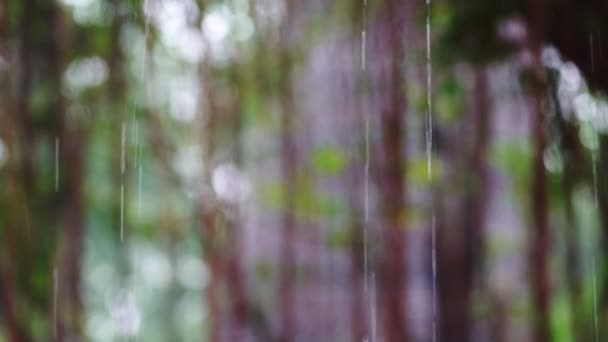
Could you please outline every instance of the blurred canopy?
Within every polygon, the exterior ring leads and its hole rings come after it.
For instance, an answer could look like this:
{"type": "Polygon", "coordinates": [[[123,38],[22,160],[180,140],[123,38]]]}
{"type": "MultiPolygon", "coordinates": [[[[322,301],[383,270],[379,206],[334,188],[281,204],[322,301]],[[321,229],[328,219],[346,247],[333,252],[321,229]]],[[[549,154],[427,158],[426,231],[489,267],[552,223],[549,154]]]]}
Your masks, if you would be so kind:
{"type": "Polygon", "coordinates": [[[604,53],[608,40],[608,1],[602,0],[77,0],[0,0],[0,341],[146,340],[152,341],[608,341],[608,179],[608,66],[604,53]]]}

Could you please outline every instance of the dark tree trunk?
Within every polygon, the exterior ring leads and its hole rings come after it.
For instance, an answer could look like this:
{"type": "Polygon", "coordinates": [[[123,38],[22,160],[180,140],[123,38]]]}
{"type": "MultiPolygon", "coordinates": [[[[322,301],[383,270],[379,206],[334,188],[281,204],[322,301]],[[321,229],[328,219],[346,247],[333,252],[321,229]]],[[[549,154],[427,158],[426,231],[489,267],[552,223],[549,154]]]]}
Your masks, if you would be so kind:
{"type": "MultiPolygon", "coordinates": [[[[0,234],[0,314],[7,340],[12,341],[27,341],[31,340],[22,326],[17,311],[18,293],[15,288],[15,278],[12,265],[10,261],[15,243],[14,231],[15,227],[12,210],[6,210],[6,214],[2,216],[0,234]]],[[[10,76],[3,72],[0,76],[0,94],[2,102],[0,121],[0,134],[8,152],[14,151],[14,130],[15,116],[13,112],[10,88],[10,76]]],[[[10,204],[15,197],[17,186],[17,166],[12,158],[6,164],[0,174],[3,185],[1,197],[3,208],[8,209],[10,204]]],[[[9,35],[8,12],[8,0],[3,0],[0,4],[0,56],[5,60],[11,60],[9,35]]]]}
{"type": "MultiPolygon", "coordinates": [[[[224,247],[226,255],[225,261],[226,273],[226,279],[231,305],[231,320],[234,326],[231,330],[231,340],[241,340],[244,332],[249,320],[249,301],[247,296],[240,256],[242,250],[241,241],[242,226],[241,217],[242,212],[241,203],[235,203],[236,213],[229,223],[231,242],[224,247]]],[[[242,151],[242,140],[243,120],[242,115],[244,99],[244,75],[245,71],[238,62],[233,67],[231,77],[235,91],[236,96],[232,108],[232,126],[233,150],[232,152],[235,164],[239,167],[242,167],[243,160],[242,151]]]]}
{"type": "Polygon", "coordinates": [[[534,335],[535,341],[543,342],[551,340],[550,314],[550,303],[551,293],[549,269],[550,244],[551,238],[549,228],[547,185],[547,175],[544,164],[544,155],[547,144],[546,105],[546,77],[544,68],[541,58],[541,50],[545,35],[545,10],[543,0],[533,0],[528,3],[529,23],[530,35],[527,48],[531,56],[530,70],[531,110],[531,142],[533,149],[533,155],[531,175],[532,179],[530,198],[532,211],[532,226],[530,238],[530,276],[532,288],[534,311],[534,335]]]}
{"type": "Polygon", "coordinates": [[[294,3],[288,1],[286,4],[287,8],[281,32],[279,67],[281,71],[281,88],[279,92],[281,113],[280,124],[280,134],[281,148],[280,152],[281,164],[281,175],[283,184],[282,203],[282,214],[281,223],[282,227],[280,251],[281,262],[279,280],[280,322],[281,326],[279,336],[280,341],[292,341],[296,336],[296,330],[294,298],[295,294],[294,290],[295,274],[294,238],[296,225],[294,214],[295,210],[296,188],[295,172],[297,165],[295,134],[294,122],[297,115],[293,97],[292,81],[293,59],[293,35],[294,3]]]}
{"type": "Polygon", "coordinates": [[[380,169],[380,195],[383,203],[382,214],[383,254],[380,267],[380,304],[383,310],[384,333],[387,341],[409,341],[408,321],[405,315],[404,308],[408,281],[406,264],[404,258],[405,235],[407,230],[405,216],[405,203],[406,185],[405,180],[404,123],[407,104],[404,93],[402,61],[403,57],[403,37],[401,28],[402,6],[399,1],[392,0],[385,3],[382,14],[383,28],[381,32],[384,64],[380,75],[383,88],[386,94],[383,98],[381,113],[381,140],[384,162],[380,169]]]}
{"type": "Polygon", "coordinates": [[[67,42],[67,29],[61,8],[56,4],[49,8],[50,17],[49,24],[52,39],[48,53],[50,64],[50,73],[49,78],[55,83],[53,110],[56,131],[55,136],[55,144],[59,151],[58,160],[65,172],[65,189],[57,192],[65,194],[65,209],[63,213],[64,230],[60,234],[60,263],[56,274],[59,278],[57,282],[58,302],[53,304],[57,309],[57,324],[56,339],[61,340],[83,337],[83,317],[84,313],[80,289],[81,283],[81,263],[83,258],[85,215],[84,192],[84,151],[87,144],[86,135],[81,135],[83,127],[73,123],[68,122],[66,115],[66,101],[61,92],[67,42]]]}
{"type": "Polygon", "coordinates": [[[221,222],[221,215],[216,198],[213,192],[211,178],[215,148],[214,133],[217,127],[217,114],[216,97],[213,87],[213,82],[210,61],[206,59],[201,62],[199,69],[199,75],[204,84],[200,85],[203,90],[201,98],[205,98],[207,102],[207,108],[202,114],[203,120],[201,145],[203,150],[202,158],[204,167],[203,174],[203,183],[201,207],[202,239],[203,250],[209,267],[211,276],[207,291],[206,299],[209,310],[208,314],[211,320],[209,328],[209,337],[211,341],[218,341],[222,339],[222,331],[223,327],[220,295],[221,281],[224,275],[220,237],[218,233],[221,222]]]}
{"type": "Polygon", "coordinates": [[[473,280],[477,280],[479,286],[483,290],[485,273],[483,268],[485,256],[485,222],[487,209],[488,193],[488,168],[487,155],[490,135],[491,123],[491,108],[487,72],[485,67],[479,67],[475,70],[474,85],[475,106],[474,111],[474,138],[472,142],[472,150],[470,164],[473,174],[473,178],[468,191],[468,200],[467,202],[468,212],[466,216],[470,221],[466,224],[470,227],[471,238],[469,262],[473,265],[474,272],[472,275],[477,279],[470,279],[473,286],[473,280]]]}
{"type": "Polygon", "coordinates": [[[120,43],[120,38],[126,19],[121,8],[121,2],[117,0],[111,0],[111,7],[114,15],[109,29],[110,43],[107,59],[109,70],[108,78],[107,99],[113,114],[109,119],[110,135],[107,143],[112,152],[109,165],[112,184],[111,220],[116,240],[120,244],[118,248],[118,264],[121,283],[126,281],[130,270],[126,240],[127,236],[126,201],[128,194],[128,184],[126,156],[127,150],[125,145],[124,154],[122,146],[123,135],[126,144],[126,135],[127,129],[125,109],[127,105],[126,101],[127,85],[126,79],[125,60],[120,43]]]}

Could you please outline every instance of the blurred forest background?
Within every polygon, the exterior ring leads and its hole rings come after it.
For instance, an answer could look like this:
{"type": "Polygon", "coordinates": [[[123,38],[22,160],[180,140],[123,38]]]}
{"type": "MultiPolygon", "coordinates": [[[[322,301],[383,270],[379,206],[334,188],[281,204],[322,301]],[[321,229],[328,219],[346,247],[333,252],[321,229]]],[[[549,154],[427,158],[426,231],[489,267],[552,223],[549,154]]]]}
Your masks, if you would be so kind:
{"type": "Polygon", "coordinates": [[[0,0],[0,341],[608,341],[608,178],[608,64],[604,52],[608,38],[608,1],[599,0],[0,0]]]}

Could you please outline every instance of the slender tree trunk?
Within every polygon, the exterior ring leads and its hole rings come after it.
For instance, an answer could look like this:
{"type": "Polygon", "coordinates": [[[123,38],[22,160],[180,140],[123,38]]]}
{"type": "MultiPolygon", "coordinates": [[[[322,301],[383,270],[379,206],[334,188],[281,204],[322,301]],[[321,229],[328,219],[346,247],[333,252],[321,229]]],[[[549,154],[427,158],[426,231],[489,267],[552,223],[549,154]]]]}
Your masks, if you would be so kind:
{"type": "MultiPolygon", "coordinates": [[[[215,88],[212,66],[210,56],[205,56],[199,63],[198,70],[200,81],[201,95],[200,116],[202,120],[201,144],[202,148],[203,174],[203,182],[201,207],[202,243],[204,254],[210,273],[210,280],[207,288],[205,305],[208,309],[208,316],[210,317],[209,336],[209,341],[219,341],[224,339],[224,322],[221,304],[221,287],[222,281],[225,277],[225,265],[220,229],[224,222],[219,205],[212,186],[212,171],[216,149],[215,133],[218,127],[218,120],[220,115],[215,88]]],[[[202,19],[205,13],[207,2],[199,0],[198,3],[202,19]]],[[[202,38],[205,46],[210,47],[209,38],[203,34],[202,38]]]]}
{"type": "Polygon", "coordinates": [[[280,126],[281,154],[281,174],[283,185],[282,203],[283,205],[281,222],[282,226],[280,254],[281,264],[279,279],[279,293],[281,324],[279,339],[283,341],[292,341],[296,336],[295,326],[294,287],[295,266],[294,253],[295,219],[294,217],[296,190],[295,178],[296,162],[297,162],[294,123],[296,116],[294,104],[292,85],[293,54],[292,37],[292,25],[294,5],[291,1],[286,1],[287,8],[281,32],[280,53],[279,67],[282,73],[281,88],[279,92],[281,113],[280,126]]]}
{"type": "MultiPolygon", "coordinates": [[[[230,237],[231,241],[225,246],[226,252],[226,277],[231,305],[231,314],[234,327],[231,332],[231,340],[241,340],[249,319],[249,307],[239,253],[242,251],[241,240],[242,225],[241,218],[242,212],[241,203],[235,203],[236,213],[229,224],[231,233],[230,237]]],[[[232,66],[232,80],[234,84],[236,97],[232,111],[233,116],[232,118],[233,156],[235,164],[239,167],[242,167],[242,147],[241,143],[242,139],[242,119],[244,83],[244,71],[239,62],[232,66]]]]}
{"type": "MultiPolygon", "coordinates": [[[[462,153],[457,151],[464,149],[469,156],[464,160],[448,159],[448,164],[457,165],[455,174],[466,179],[463,198],[456,197],[456,203],[462,203],[456,212],[462,219],[458,218],[448,210],[443,210],[439,222],[441,234],[439,241],[439,276],[440,315],[441,337],[465,341],[470,339],[473,322],[473,295],[477,284],[478,291],[483,291],[483,277],[485,218],[487,206],[487,187],[488,183],[487,152],[490,133],[490,101],[488,91],[487,73],[484,67],[479,67],[474,72],[473,88],[475,100],[472,107],[472,116],[468,122],[472,131],[472,138],[466,146],[452,144],[454,150],[448,150],[449,158],[462,153]]],[[[453,203],[447,203],[448,209],[453,203]]]]}
{"type": "Polygon", "coordinates": [[[66,205],[63,218],[65,227],[59,240],[63,242],[63,247],[60,264],[57,272],[59,289],[55,289],[60,295],[58,299],[60,304],[56,302],[58,315],[57,319],[58,329],[56,339],[61,340],[83,337],[83,307],[80,289],[81,283],[81,265],[83,254],[85,216],[84,193],[84,150],[87,144],[83,136],[79,134],[83,128],[76,125],[71,125],[66,116],[66,101],[61,92],[67,40],[67,29],[61,8],[53,3],[49,9],[50,17],[49,21],[52,37],[48,54],[50,65],[50,73],[49,77],[54,83],[55,90],[53,108],[54,119],[56,132],[55,136],[57,147],[60,151],[58,162],[66,172],[65,191],[66,205]]]}
{"type": "Polygon", "coordinates": [[[37,5],[35,0],[24,0],[21,10],[20,29],[19,63],[20,65],[18,82],[16,96],[16,111],[19,119],[20,145],[23,155],[21,170],[26,192],[33,193],[34,181],[34,155],[33,150],[36,143],[29,102],[31,89],[33,68],[32,65],[32,39],[35,16],[37,12],[37,5]]]}
{"type": "MultiPolygon", "coordinates": [[[[547,176],[544,164],[544,155],[547,143],[547,138],[544,99],[544,88],[542,78],[534,80],[532,99],[532,127],[531,136],[533,148],[532,180],[531,193],[533,227],[531,237],[530,263],[531,269],[532,290],[534,298],[535,318],[535,341],[551,341],[550,320],[550,302],[551,292],[548,260],[550,253],[550,237],[548,211],[547,176]]],[[[540,49],[533,49],[533,53],[536,67],[535,76],[542,77],[542,65],[540,59],[540,49]]]]}
{"type": "MultiPolygon", "coordinates": [[[[294,254],[294,235],[295,223],[294,216],[296,189],[295,188],[296,149],[293,131],[293,123],[294,109],[291,89],[284,89],[281,95],[282,109],[283,111],[281,121],[281,166],[283,182],[283,203],[281,249],[280,253],[282,262],[280,280],[280,293],[282,324],[282,328],[281,339],[285,341],[291,340],[294,336],[294,306],[293,302],[294,292],[294,269],[295,265],[294,254]]],[[[282,88],[291,88],[291,80],[288,62],[284,61],[283,67],[285,80],[282,88]]]]}
{"type": "MultiPolygon", "coordinates": [[[[364,226],[363,228],[360,212],[360,207],[355,199],[359,197],[355,191],[360,183],[356,182],[350,181],[349,188],[349,205],[353,213],[351,223],[352,235],[350,249],[350,256],[352,268],[351,273],[351,303],[350,310],[351,316],[352,342],[359,342],[365,339],[367,332],[364,311],[364,302],[365,294],[363,290],[364,265],[363,255],[364,253],[363,248],[364,240],[363,242],[364,226]]],[[[357,179],[356,177],[350,176],[351,179],[357,179]]]]}
{"type": "Polygon", "coordinates": [[[547,144],[546,110],[545,105],[546,76],[541,57],[542,44],[545,34],[544,5],[542,0],[533,0],[528,3],[530,36],[527,48],[531,56],[530,72],[531,78],[531,142],[533,149],[531,194],[532,222],[530,253],[530,275],[532,286],[535,325],[534,326],[534,335],[535,341],[543,342],[551,340],[550,316],[550,303],[551,293],[549,269],[550,240],[547,187],[547,175],[544,164],[544,155],[547,144]]]}
{"type": "Polygon", "coordinates": [[[403,133],[406,108],[406,102],[404,94],[402,61],[403,55],[400,2],[395,0],[390,0],[385,3],[383,10],[383,29],[382,33],[385,63],[381,75],[383,84],[386,94],[383,101],[381,113],[381,142],[384,155],[384,163],[381,169],[380,191],[383,204],[382,212],[383,246],[384,253],[380,268],[380,294],[381,306],[385,312],[383,318],[386,341],[409,341],[408,321],[404,312],[404,307],[408,284],[407,269],[404,259],[405,234],[407,230],[405,216],[405,196],[406,192],[405,173],[404,137],[403,133]]]}
{"type": "MultiPolygon", "coordinates": [[[[366,294],[364,283],[366,279],[365,252],[367,221],[367,213],[361,213],[368,208],[363,208],[361,200],[361,192],[363,188],[363,197],[367,196],[365,187],[369,177],[367,168],[369,159],[368,153],[367,128],[369,117],[364,108],[364,101],[360,99],[369,93],[360,89],[365,89],[365,84],[368,80],[366,71],[364,67],[364,56],[368,51],[360,51],[367,48],[363,40],[367,34],[367,8],[363,8],[360,4],[354,2],[351,6],[352,26],[353,56],[360,55],[361,70],[354,79],[354,84],[350,85],[353,90],[346,99],[351,99],[359,110],[358,118],[361,122],[357,135],[365,140],[358,145],[356,153],[357,157],[353,156],[353,160],[360,160],[355,165],[356,170],[350,170],[347,177],[347,191],[348,203],[351,213],[350,223],[351,227],[350,252],[351,270],[351,295],[350,304],[351,338],[353,342],[363,341],[369,333],[365,313],[366,294]]],[[[360,68],[355,57],[351,66],[354,73],[360,68]]],[[[347,109],[348,100],[344,104],[347,109]]],[[[364,203],[368,200],[363,198],[364,203]]],[[[344,86],[346,90],[348,84],[344,86]]]]}
{"type": "MultiPolygon", "coordinates": [[[[471,250],[470,255],[470,262],[473,266],[474,272],[473,276],[477,278],[479,285],[483,288],[485,273],[483,268],[485,255],[485,222],[487,207],[488,168],[487,157],[491,125],[491,114],[489,88],[486,67],[478,67],[475,71],[474,81],[475,97],[474,120],[475,129],[470,162],[474,177],[472,187],[469,191],[468,208],[469,225],[471,229],[471,238],[472,244],[468,246],[471,250]]],[[[473,278],[470,283],[473,284],[473,278]]]]}
{"type": "MultiPolygon", "coordinates": [[[[532,201],[534,230],[532,233],[531,268],[531,274],[535,307],[536,332],[535,330],[536,341],[548,341],[551,339],[549,322],[550,310],[550,290],[548,266],[549,246],[549,237],[548,214],[546,188],[547,179],[542,157],[545,147],[545,143],[544,139],[537,136],[534,149],[532,197],[532,201]]],[[[542,134],[539,130],[542,126],[543,119],[536,119],[534,125],[534,134],[542,134]]]]}
{"type": "Polygon", "coordinates": [[[215,102],[215,96],[213,88],[210,61],[204,60],[199,67],[199,74],[204,81],[203,90],[203,97],[207,102],[207,109],[202,113],[203,120],[202,133],[203,163],[204,167],[203,176],[203,182],[205,186],[202,190],[203,196],[201,211],[201,219],[203,227],[203,248],[211,274],[211,278],[207,291],[207,305],[209,309],[208,314],[211,320],[209,330],[211,342],[221,340],[222,324],[222,314],[220,306],[220,290],[223,273],[221,250],[218,231],[220,224],[220,213],[217,201],[213,193],[211,180],[213,160],[215,152],[214,133],[217,126],[217,108],[215,102]]]}
{"type": "MultiPolygon", "coordinates": [[[[1,219],[0,240],[0,313],[7,341],[27,341],[31,340],[22,326],[17,311],[18,293],[15,288],[15,279],[12,265],[9,261],[12,257],[12,251],[15,245],[14,236],[15,223],[12,217],[13,210],[9,210],[11,203],[16,196],[18,183],[14,158],[10,158],[6,163],[0,173],[3,185],[2,198],[2,205],[6,213],[1,219]]],[[[10,155],[11,151],[16,151],[13,142],[15,138],[13,132],[15,128],[15,118],[12,106],[13,101],[11,97],[9,73],[3,72],[0,76],[0,94],[2,102],[2,115],[0,115],[0,133],[6,149],[10,155]]],[[[0,5],[0,57],[7,61],[11,60],[9,41],[8,8],[8,0],[1,0],[0,5]]]]}

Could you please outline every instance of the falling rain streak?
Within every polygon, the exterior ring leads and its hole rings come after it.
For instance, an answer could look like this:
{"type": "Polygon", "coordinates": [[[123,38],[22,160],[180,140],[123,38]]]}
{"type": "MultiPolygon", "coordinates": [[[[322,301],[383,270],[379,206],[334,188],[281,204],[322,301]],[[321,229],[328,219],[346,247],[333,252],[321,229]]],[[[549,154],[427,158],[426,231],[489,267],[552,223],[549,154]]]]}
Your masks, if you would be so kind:
{"type": "MultiPolygon", "coordinates": [[[[426,20],[426,69],[427,105],[426,140],[427,174],[428,179],[432,180],[432,144],[433,136],[432,103],[432,76],[431,43],[431,0],[426,0],[427,13],[426,20]]],[[[433,342],[437,342],[437,283],[436,240],[436,221],[433,209],[431,209],[432,214],[431,223],[431,253],[432,275],[432,338],[433,342]]]]}
{"type": "MultiPolygon", "coordinates": [[[[144,45],[142,68],[142,72],[143,104],[145,110],[147,103],[148,93],[147,88],[148,49],[148,45],[150,26],[150,22],[148,14],[148,9],[147,7],[148,1],[144,1],[144,18],[145,22],[144,45]]],[[[143,173],[141,159],[141,146],[139,132],[139,123],[136,117],[135,120],[135,134],[134,134],[136,154],[136,163],[138,170],[138,179],[137,202],[137,209],[138,217],[141,217],[142,191],[142,181],[143,173]]],[[[135,118],[135,111],[134,116],[135,118]]]]}
{"type": "Polygon", "coordinates": [[[437,271],[436,248],[436,219],[433,213],[431,224],[432,253],[431,257],[432,269],[432,279],[433,277],[432,286],[432,326],[433,342],[437,342],[437,278],[437,271]]]}
{"type": "Polygon", "coordinates": [[[431,43],[430,38],[431,34],[430,19],[431,11],[430,0],[426,0],[427,7],[426,28],[426,49],[427,93],[427,112],[426,135],[426,144],[427,166],[427,174],[429,179],[431,178],[432,166],[432,139],[433,137],[432,124],[433,126],[431,101],[432,91],[432,76],[431,53],[431,43]]]}
{"type": "Polygon", "coordinates": [[[595,246],[591,250],[592,255],[591,256],[592,279],[593,293],[593,315],[594,337],[594,341],[597,342],[598,340],[598,321],[597,298],[597,284],[596,269],[595,250],[595,246]]]}
{"type": "Polygon", "coordinates": [[[376,299],[376,280],[375,273],[371,273],[371,297],[370,301],[371,301],[370,305],[371,309],[371,342],[374,342],[378,340],[376,338],[377,334],[377,327],[376,306],[377,306],[376,299]]]}
{"type": "Polygon", "coordinates": [[[124,240],[124,184],[121,184],[120,195],[120,237],[122,243],[124,240]]]}
{"type": "MultiPolygon", "coordinates": [[[[364,226],[363,231],[364,287],[364,294],[368,299],[367,301],[371,333],[371,341],[375,341],[376,322],[375,311],[375,276],[373,272],[370,280],[369,273],[368,250],[368,236],[369,214],[369,181],[370,159],[370,145],[369,136],[370,126],[369,113],[365,110],[364,117],[364,130],[365,150],[364,173],[364,226]],[[372,282],[370,290],[370,281],[372,282]]],[[[363,0],[363,9],[361,39],[361,69],[365,72],[367,59],[366,53],[367,33],[367,0],[363,0]]],[[[364,340],[369,340],[369,336],[364,340]]]]}
{"type": "Polygon", "coordinates": [[[125,125],[123,122],[121,132],[121,178],[120,201],[120,236],[121,242],[124,241],[124,187],[125,165],[125,151],[126,129],[125,125]]]}
{"type": "Polygon", "coordinates": [[[54,340],[56,341],[58,340],[57,331],[57,318],[58,320],[57,313],[57,304],[58,283],[58,275],[56,266],[53,270],[53,332],[54,340]]]}
{"type": "Polygon", "coordinates": [[[363,0],[363,27],[361,33],[361,69],[365,71],[366,63],[366,14],[367,0],[363,0]]]}
{"type": "Polygon", "coordinates": [[[54,184],[55,190],[57,193],[59,186],[59,138],[55,138],[54,151],[54,184]]]}
{"type": "MultiPolygon", "coordinates": [[[[598,207],[598,194],[597,171],[597,162],[596,151],[598,147],[598,141],[597,134],[595,134],[593,147],[591,151],[592,163],[593,191],[594,199],[594,203],[596,210],[598,207]]],[[[590,53],[591,71],[594,72],[595,70],[594,56],[593,35],[592,31],[589,36],[590,49],[590,53]]],[[[592,117],[597,118],[597,106],[593,106],[593,110],[592,117]]],[[[597,131],[593,120],[589,125],[593,125],[593,131],[597,131]]]]}

